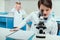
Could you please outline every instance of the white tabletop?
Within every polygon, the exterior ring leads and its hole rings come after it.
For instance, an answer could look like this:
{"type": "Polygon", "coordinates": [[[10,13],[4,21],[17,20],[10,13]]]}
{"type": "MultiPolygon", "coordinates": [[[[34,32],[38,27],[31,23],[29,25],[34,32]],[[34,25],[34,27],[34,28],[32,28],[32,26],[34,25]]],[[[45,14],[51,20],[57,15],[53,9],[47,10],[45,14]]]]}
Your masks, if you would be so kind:
{"type": "Polygon", "coordinates": [[[12,34],[10,33],[14,33],[9,31],[11,30],[6,28],[1,28],[0,26],[0,40],[5,40],[7,35],[12,34]]]}
{"type": "Polygon", "coordinates": [[[34,33],[31,31],[24,31],[20,30],[18,31],[13,34],[7,37],[17,40],[21,40],[19,39],[24,40],[28,40],[34,33]]]}
{"type": "MultiPolygon", "coordinates": [[[[8,35],[10,36],[7,36],[14,39],[21,39],[28,40],[34,33],[31,31],[24,31],[20,30],[16,32],[13,34],[10,33],[14,33],[9,31],[11,30],[10,29],[4,28],[0,28],[0,40],[5,40],[7,35],[8,35]],[[11,34],[12,35],[10,35],[8,34],[11,34]]],[[[32,40],[60,40],[60,36],[54,35],[49,35],[47,34],[45,39],[39,38],[40,39],[36,38],[36,35],[34,36],[32,40]]]]}
{"type": "Polygon", "coordinates": [[[46,36],[45,34],[46,38],[36,38],[36,35],[34,36],[32,40],[60,40],[60,36],[55,35],[51,35],[47,34],[46,36]]]}
{"type": "Polygon", "coordinates": [[[56,19],[56,21],[60,21],[60,19],[56,19]]]}

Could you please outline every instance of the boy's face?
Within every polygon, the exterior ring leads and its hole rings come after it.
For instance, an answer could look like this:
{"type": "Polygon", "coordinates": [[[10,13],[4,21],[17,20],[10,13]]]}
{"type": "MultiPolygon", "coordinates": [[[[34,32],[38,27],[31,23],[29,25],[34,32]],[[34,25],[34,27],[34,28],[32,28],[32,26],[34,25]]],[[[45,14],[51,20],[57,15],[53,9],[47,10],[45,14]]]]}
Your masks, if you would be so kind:
{"type": "Polygon", "coordinates": [[[21,5],[17,4],[16,5],[16,10],[20,10],[21,9],[21,5]]]}
{"type": "Polygon", "coordinates": [[[42,4],[41,3],[40,8],[39,10],[43,13],[44,17],[48,18],[47,17],[49,16],[51,9],[47,7],[42,4]]]}

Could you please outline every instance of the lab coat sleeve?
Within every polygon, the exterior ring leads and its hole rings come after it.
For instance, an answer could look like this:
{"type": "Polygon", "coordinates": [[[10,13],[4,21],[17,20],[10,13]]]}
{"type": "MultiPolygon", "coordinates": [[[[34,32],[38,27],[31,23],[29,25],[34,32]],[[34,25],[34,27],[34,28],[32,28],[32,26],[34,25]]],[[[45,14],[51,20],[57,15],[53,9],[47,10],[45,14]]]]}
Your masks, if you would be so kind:
{"type": "Polygon", "coordinates": [[[57,35],[58,27],[57,22],[55,21],[53,21],[51,33],[53,35],[57,35]]]}
{"type": "Polygon", "coordinates": [[[22,28],[27,22],[31,20],[31,16],[33,16],[31,14],[29,15],[23,20],[22,21],[20,24],[20,27],[17,28],[22,28]]]}

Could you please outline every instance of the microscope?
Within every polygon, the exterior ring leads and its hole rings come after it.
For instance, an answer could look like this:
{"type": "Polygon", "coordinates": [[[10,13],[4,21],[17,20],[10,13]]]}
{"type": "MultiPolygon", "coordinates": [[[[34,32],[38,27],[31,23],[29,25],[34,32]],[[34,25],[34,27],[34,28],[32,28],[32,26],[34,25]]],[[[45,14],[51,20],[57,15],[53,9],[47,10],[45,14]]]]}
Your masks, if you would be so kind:
{"type": "Polygon", "coordinates": [[[45,31],[46,27],[44,23],[44,20],[47,19],[43,17],[43,13],[41,13],[40,17],[39,15],[40,18],[38,19],[40,19],[38,24],[37,24],[36,28],[38,31],[38,35],[37,33],[36,38],[45,38],[47,37],[43,34],[45,34],[44,29],[45,31]]]}

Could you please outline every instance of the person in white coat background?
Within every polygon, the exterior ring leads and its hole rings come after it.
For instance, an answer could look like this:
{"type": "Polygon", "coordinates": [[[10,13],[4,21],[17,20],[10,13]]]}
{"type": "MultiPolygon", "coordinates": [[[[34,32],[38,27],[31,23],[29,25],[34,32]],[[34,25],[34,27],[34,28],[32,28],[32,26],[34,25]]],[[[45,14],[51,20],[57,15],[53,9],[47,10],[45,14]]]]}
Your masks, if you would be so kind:
{"type": "Polygon", "coordinates": [[[35,33],[37,32],[36,29],[35,23],[36,25],[38,23],[40,19],[39,18],[39,12],[43,12],[43,15],[46,20],[44,20],[44,22],[47,28],[45,31],[47,34],[57,35],[58,28],[56,20],[53,16],[49,15],[52,13],[52,1],[50,0],[39,0],[38,3],[38,7],[39,11],[33,12],[28,16],[26,16],[28,17],[24,19],[23,22],[20,23],[20,27],[19,27],[15,29],[13,30],[17,30],[16,29],[19,30],[19,28],[23,27],[27,22],[32,21],[31,30],[32,31],[35,33]]]}
{"type": "Polygon", "coordinates": [[[25,17],[27,14],[22,8],[21,6],[21,2],[16,2],[15,6],[11,11],[13,14],[14,12],[14,28],[19,27],[21,22],[25,17]]]}

